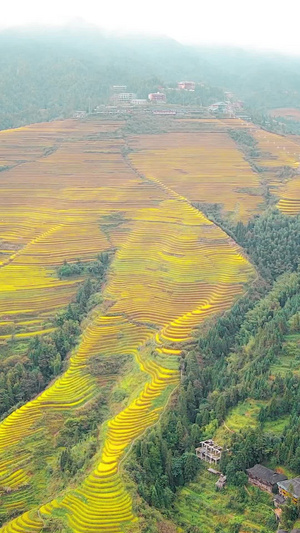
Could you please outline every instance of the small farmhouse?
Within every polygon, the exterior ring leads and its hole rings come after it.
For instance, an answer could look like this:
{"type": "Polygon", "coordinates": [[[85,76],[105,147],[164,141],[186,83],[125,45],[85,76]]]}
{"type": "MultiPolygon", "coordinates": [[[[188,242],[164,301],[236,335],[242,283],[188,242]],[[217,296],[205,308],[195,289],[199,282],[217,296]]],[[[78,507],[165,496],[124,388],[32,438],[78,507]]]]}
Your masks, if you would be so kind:
{"type": "Polygon", "coordinates": [[[214,112],[225,112],[227,109],[227,103],[225,102],[217,102],[209,106],[209,111],[214,112]]]}
{"type": "Polygon", "coordinates": [[[281,508],[285,503],[285,498],[280,494],[276,494],[276,495],[273,500],[273,501],[275,508],[281,508]]]}
{"type": "Polygon", "coordinates": [[[279,494],[286,498],[287,497],[291,497],[296,504],[300,497],[300,477],[296,477],[298,478],[289,479],[289,481],[286,477],[285,480],[280,480],[278,483],[279,494]]]}
{"type": "Polygon", "coordinates": [[[215,484],[215,485],[218,490],[222,490],[225,486],[227,478],[225,475],[221,474],[218,480],[215,484]]]}
{"type": "Polygon", "coordinates": [[[75,111],[73,115],[73,118],[84,118],[86,116],[86,112],[84,111],[75,111]]]}
{"type": "Polygon", "coordinates": [[[123,101],[129,102],[136,98],[136,94],[135,93],[127,92],[121,92],[117,94],[116,97],[120,102],[123,101]]]}
{"type": "Polygon", "coordinates": [[[148,101],[146,99],[134,98],[131,100],[131,104],[134,105],[138,105],[140,106],[147,105],[148,101]]]}
{"type": "Polygon", "coordinates": [[[246,470],[248,475],[248,479],[249,483],[271,493],[278,483],[288,478],[284,475],[276,472],[260,464],[256,464],[255,466],[251,468],[246,470]]]}
{"type": "Polygon", "coordinates": [[[223,449],[222,447],[216,444],[213,440],[212,441],[211,439],[200,442],[200,446],[196,449],[196,453],[197,457],[212,464],[212,463],[216,464],[220,461],[223,449]]]}
{"type": "Polygon", "coordinates": [[[192,81],[180,81],[182,82],[178,82],[178,88],[182,90],[194,91],[195,89],[196,83],[192,81]]]}
{"type": "Polygon", "coordinates": [[[155,92],[157,93],[151,93],[148,95],[149,101],[157,103],[166,102],[166,96],[165,94],[160,92],[155,92]]]}

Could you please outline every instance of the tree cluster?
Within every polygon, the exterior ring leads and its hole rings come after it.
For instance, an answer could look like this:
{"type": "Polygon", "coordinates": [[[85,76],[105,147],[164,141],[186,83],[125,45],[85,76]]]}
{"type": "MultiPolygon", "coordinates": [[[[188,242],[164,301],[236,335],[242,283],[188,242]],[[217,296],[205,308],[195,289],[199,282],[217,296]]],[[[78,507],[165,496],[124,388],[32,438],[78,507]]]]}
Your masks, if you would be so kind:
{"type": "MultiPolygon", "coordinates": [[[[83,263],[84,267],[80,274],[85,275],[85,279],[78,291],[74,301],[70,304],[67,309],[58,314],[55,319],[56,329],[50,334],[34,337],[30,342],[27,352],[23,358],[15,360],[10,358],[1,362],[0,367],[0,416],[5,417],[12,410],[31,399],[48,385],[50,381],[62,372],[64,362],[68,354],[75,346],[81,333],[80,323],[93,306],[99,301],[94,297],[100,293],[102,284],[105,280],[105,276],[111,257],[107,254],[101,254],[96,261],[89,265],[83,263]]],[[[60,270],[60,275],[70,275],[69,271],[78,268],[76,263],[74,267],[64,263],[60,270]]]]}
{"type": "Polygon", "coordinates": [[[238,301],[229,312],[207,324],[199,333],[199,338],[184,356],[182,382],[170,408],[163,417],[160,427],[150,431],[135,445],[133,461],[128,466],[137,485],[139,493],[151,506],[172,512],[172,505],[177,488],[194,478],[201,465],[195,454],[195,448],[203,438],[211,438],[219,425],[223,423],[230,409],[248,398],[268,401],[259,413],[257,429],[247,429],[233,434],[230,445],[230,452],[223,455],[221,467],[228,477],[228,483],[243,486],[247,480],[245,469],[259,462],[272,461],[285,465],[300,473],[300,442],[298,438],[300,419],[299,401],[300,379],[290,372],[285,376],[271,376],[271,366],[286,350],[286,335],[299,331],[300,273],[287,273],[277,279],[270,291],[266,285],[253,286],[245,297],[238,301]],[[291,414],[281,437],[264,431],[264,423],[268,420],[276,419],[291,414]]]}

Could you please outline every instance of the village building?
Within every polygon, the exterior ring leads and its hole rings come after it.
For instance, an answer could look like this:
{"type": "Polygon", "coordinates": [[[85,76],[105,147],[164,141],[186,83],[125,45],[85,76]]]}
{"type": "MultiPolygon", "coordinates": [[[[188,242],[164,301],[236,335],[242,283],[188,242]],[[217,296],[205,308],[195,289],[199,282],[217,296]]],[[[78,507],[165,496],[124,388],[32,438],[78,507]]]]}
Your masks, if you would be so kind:
{"type": "Polygon", "coordinates": [[[281,508],[285,503],[285,498],[280,494],[276,494],[275,499],[274,497],[273,501],[275,508],[281,508]]]}
{"type": "Polygon", "coordinates": [[[289,479],[289,481],[286,477],[285,480],[280,480],[278,483],[279,494],[283,496],[284,498],[291,497],[295,504],[299,500],[300,496],[300,477],[296,477],[298,478],[289,479]]]}
{"type": "Polygon", "coordinates": [[[236,116],[236,117],[246,121],[251,121],[251,117],[249,115],[237,113],[236,116]]]}
{"type": "Polygon", "coordinates": [[[147,105],[148,102],[147,99],[140,99],[134,98],[131,100],[131,104],[134,105],[140,106],[147,105]]]}
{"type": "Polygon", "coordinates": [[[171,110],[167,110],[159,109],[160,110],[156,110],[152,111],[152,114],[155,115],[162,115],[173,116],[177,114],[176,111],[171,110]]]}
{"type": "Polygon", "coordinates": [[[127,88],[127,86],[125,85],[113,85],[112,87],[112,91],[115,93],[122,93],[126,92],[127,88]]]}
{"type": "Polygon", "coordinates": [[[255,466],[251,468],[246,470],[248,477],[248,482],[251,484],[271,493],[275,490],[277,483],[287,479],[288,478],[284,475],[276,472],[260,464],[256,464],[255,466]]]}
{"type": "Polygon", "coordinates": [[[148,99],[152,102],[158,103],[162,103],[166,102],[166,96],[165,94],[160,92],[155,92],[157,93],[151,93],[148,95],[148,99]]]}
{"type": "Polygon", "coordinates": [[[221,474],[218,480],[215,485],[218,490],[222,490],[225,486],[227,478],[225,475],[221,474]]]}
{"type": "Polygon", "coordinates": [[[224,112],[227,110],[228,104],[225,102],[217,102],[209,106],[209,111],[214,112],[224,112]]]}
{"type": "Polygon", "coordinates": [[[239,100],[235,101],[233,104],[235,109],[241,109],[239,110],[243,109],[244,105],[243,101],[239,100]]]}
{"type": "Polygon", "coordinates": [[[178,88],[182,90],[194,91],[195,89],[196,83],[192,81],[180,81],[182,82],[178,82],[178,88]]]}
{"type": "Polygon", "coordinates": [[[73,118],[84,118],[86,116],[86,112],[81,110],[79,111],[75,111],[73,115],[73,118]]]}
{"type": "Polygon", "coordinates": [[[195,450],[198,458],[205,461],[210,463],[211,464],[216,464],[220,461],[223,449],[222,447],[218,445],[211,439],[203,441],[200,442],[200,446],[195,450]]]}
{"type": "Polygon", "coordinates": [[[120,102],[124,101],[129,102],[136,98],[136,94],[135,93],[127,92],[122,92],[115,95],[116,99],[120,101],[120,102]]]}

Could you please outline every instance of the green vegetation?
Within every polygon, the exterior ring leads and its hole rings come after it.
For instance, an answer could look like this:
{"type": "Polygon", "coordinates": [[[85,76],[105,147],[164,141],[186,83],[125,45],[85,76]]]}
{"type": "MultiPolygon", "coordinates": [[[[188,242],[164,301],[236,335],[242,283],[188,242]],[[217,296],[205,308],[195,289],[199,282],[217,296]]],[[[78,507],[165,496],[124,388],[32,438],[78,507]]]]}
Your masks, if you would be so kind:
{"type": "MultiPolygon", "coordinates": [[[[111,260],[111,255],[103,253],[98,256],[96,261],[89,263],[64,264],[59,270],[60,277],[82,276],[85,280],[78,291],[74,302],[69,305],[67,309],[58,314],[55,319],[55,330],[51,334],[35,337],[27,344],[16,343],[20,353],[14,351],[14,356],[1,360],[0,371],[0,416],[4,418],[15,409],[31,399],[48,385],[50,381],[62,372],[65,359],[70,351],[76,346],[81,330],[80,324],[91,309],[101,302],[101,287],[105,281],[105,275],[111,260]]],[[[14,350],[14,344],[12,340],[12,346],[8,346],[9,350],[14,350]]]]}
{"type": "MultiPolygon", "coordinates": [[[[248,487],[242,489],[247,480],[245,469],[259,462],[288,469],[294,475],[300,474],[300,382],[298,371],[300,321],[299,317],[300,299],[300,274],[297,270],[299,257],[299,217],[289,218],[272,209],[264,215],[256,218],[246,226],[239,224],[234,229],[240,241],[246,243],[249,256],[258,266],[266,281],[258,280],[245,297],[238,301],[229,312],[206,323],[199,331],[199,336],[185,354],[182,365],[183,373],[181,385],[169,409],[162,418],[160,426],[151,430],[135,445],[134,454],[128,466],[140,495],[151,506],[159,509],[185,531],[206,531],[200,521],[207,517],[207,531],[215,531],[209,523],[210,511],[221,531],[273,531],[275,526],[270,504],[267,504],[268,523],[263,521],[265,529],[261,528],[262,520],[253,508],[248,487]],[[211,483],[203,472],[198,473],[197,481],[190,485],[201,465],[195,455],[195,448],[200,440],[211,437],[228,446],[231,453],[224,453],[220,467],[227,476],[229,484],[223,495],[217,497],[224,498],[224,502],[212,507],[211,512],[206,501],[206,482],[211,483]],[[241,506],[241,512],[227,515],[227,521],[222,522],[223,512],[235,486],[239,488],[239,492],[247,495],[241,506]],[[283,251],[284,259],[279,254],[275,256],[275,249],[283,251]]],[[[260,502],[260,513],[263,508],[260,502]]]]}
{"type": "Polygon", "coordinates": [[[258,423],[258,417],[260,410],[260,408],[264,405],[265,401],[259,401],[249,398],[240,403],[229,412],[225,420],[226,426],[232,431],[238,431],[243,428],[252,427],[257,427],[258,423]]]}
{"type": "Polygon", "coordinates": [[[255,216],[246,224],[240,222],[233,224],[223,216],[220,204],[198,204],[195,206],[204,211],[207,216],[219,225],[239,243],[248,255],[250,259],[255,265],[264,279],[269,282],[273,282],[277,277],[286,272],[292,272],[297,270],[299,264],[300,252],[300,243],[299,239],[300,227],[300,216],[290,216],[282,214],[278,209],[270,207],[266,212],[259,216],[255,216]]]}
{"type": "Polygon", "coordinates": [[[0,66],[1,70],[0,129],[15,127],[30,123],[72,116],[76,110],[91,111],[98,105],[108,103],[111,94],[110,89],[113,84],[124,84],[140,98],[146,98],[149,93],[166,87],[168,101],[172,104],[206,106],[214,102],[225,99],[224,89],[234,92],[236,96],[243,99],[253,120],[268,128],[299,133],[299,126],[289,121],[271,119],[267,110],[278,107],[294,107],[298,105],[300,92],[299,59],[280,56],[237,50],[186,46],[170,39],[145,37],[128,38],[103,35],[96,27],[77,27],[52,30],[46,27],[40,30],[8,30],[0,32],[0,66]],[[190,79],[200,83],[194,92],[174,90],[179,79],[190,79]]]}
{"type": "Polygon", "coordinates": [[[110,262],[110,254],[106,252],[102,252],[97,257],[96,261],[82,262],[79,260],[75,263],[69,263],[65,260],[63,264],[58,270],[58,274],[60,278],[76,277],[84,275],[92,275],[97,277],[97,279],[104,279],[105,271],[110,262]]]}
{"type": "Polygon", "coordinates": [[[242,149],[248,157],[254,158],[258,157],[260,152],[257,149],[258,142],[254,138],[248,131],[240,129],[231,129],[227,131],[232,138],[242,149]]]}
{"type": "Polygon", "coordinates": [[[179,491],[174,508],[176,522],[184,533],[209,533],[213,532],[224,533],[233,533],[238,531],[271,533],[276,527],[276,522],[273,510],[273,504],[271,496],[253,487],[244,488],[231,486],[222,491],[217,491],[215,485],[217,478],[206,471],[199,474],[194,481],[179,491]]]}
{"type": "MultiPolygon", "coordinates": [[[[244,224],[225,220],[220,205],[201,204],[201,210],[227,231],[243,248],[262,276],[241,300],[237,301],[230,311],[205,323],[182,355],[182,380],[160,422],[134,444],[133,452],[125,467],[133,493],[137,487],[138,497],[135,503],[144,533],[219,533],[252,532],[271,533],[276,527],[270,496],[248,485],[244,470],[258,462],[284,469],[291,475],[300,474],[300,279],[299,267],[300,247],[300,217],[287,217],[271,207],[273,200],[263,178],[263,170],[254,164],[259,154],[256,141],[248,131],[233,129],[228,132],[255,169],[261,172],[263,191],[268,211],[244,224]],[[227,476],[228,484],[224,491],[216,492],[214,477],[206,472],[195,454],[195,448],[201,439],[210,437],[227,445],[231,451],[224,453],[220,467],[227,476]]],[[[282,118],[272,119],[265,110],[270,107],[294,106],[300,100],[299,59],[291,60],[282,75],[283,59],[260,57],[250,53],[194,49],[168,40],[155,42],[150,39],[129,40],[104,37],[96,31],[80,29],[53,33],[33,34],[6,32],[0,34],[1,95],[0,100],[0,129],[20,126],[27,123],[71,116],[76,109],[89,111],[99,104],[108,103],[112,84],[125,84],[141,98],[165,86],[169,104],[208,106],[212,101],[225,99],[223,87],[229,88],[244,99],[254,121],[269,130],[281,133],[300,133],[299,122],[282,118]],[[174,90],[179,77],[190,77],[200,83],[192,93],[174,90]]],[[[58,277],[83,279],[74,301],[55,318],[55,331],[27,342],[15,340],[9,326],[12,338],[1,350],[0,373],[0,418],[4,417],[40,392],[65,369],[68,354],[77,346],[82,323],[91,309],[102,302],[101,291],[111,259],[111,254],[102,253],[94,261],[65,263],[58,268],[58,277]]],[[[108,358],[95,356],[87,369],[101,384],[96,398],[75,414],[69,416],[54,436],[46,436],[55,452],[46,469],[46,480],[38,467],[34,475],[44,477],[36,485],[54,495],[80,481],[96,459],[99,426],[128,399],[134,387],[140,387],[133,363],[127,354],[108,358]]],[[[168,117],[132,117],[128,115],[125,127],[116,136],[171,131],[176,119],[168,117]]],[[[126,222],[121,211],[102,217],[101,227],[105,232],[126,222]]],[[[43,527],[44,532],[68,532],[58,511],[43,527]]],[[[284,510],[282,521],[289,529],[299,516],[299,511],[290,501],[284,510]]],[[[37,464],[45,462],[46,450],[37,446],[32,453],[37,464]]],[[[288,166],[280,169],[282,181],[291,177],[293,170],[288,166]]],[[[169,390],[154,405],[161,408],[169,390]]]]}
{"type": "Polygon", "coordinates": [[[273,280],[285,272],[290,271],[295,271],[299,266],[300,248],[299,236],[300,228],[300,216],[293,217],[281,214],[276,208],[256,218],[247,224],[239,223],[233,231],[237,241],[243,247],[262,274],[265,279],[273,280]]]}
{"type": "Polygon", "coordinates": [[[300,135],[300,121],[285,117],[277,117],[275,118],[270,115],[268,105],[266,107],[258,111],[256,107],[252,108],[250,112],[251,116],[251,121],[265,129],[274,133],[282,135],[290,134],[295,135],[300,135]]]}

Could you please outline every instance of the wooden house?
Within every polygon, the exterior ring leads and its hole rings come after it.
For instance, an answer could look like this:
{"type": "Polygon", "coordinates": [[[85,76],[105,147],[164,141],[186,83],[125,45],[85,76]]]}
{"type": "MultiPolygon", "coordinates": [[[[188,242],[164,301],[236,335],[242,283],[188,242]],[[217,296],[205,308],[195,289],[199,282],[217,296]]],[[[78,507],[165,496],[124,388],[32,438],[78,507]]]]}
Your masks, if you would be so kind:
{"type": "Polygon", "coordinates": [[[280,480],[278,483],[279,494],[283,496],[284,498],[291,497],[295,504],[296,503],[297,503],[300,497],[300,477],[296,477],[298,478],[289,479],[289,481],[286,477],[285,480],[280,480]]]}
{"type": "Polygon", "coordinates": [[[255,466],[251,468],[246,470],[248,476],[248,480],[251,485],[257,486],[263,490],[272,493],[278,483],[287,479],[288,478],[284,475],[276,472],[260,464],[256,464],[255,466]]]}

